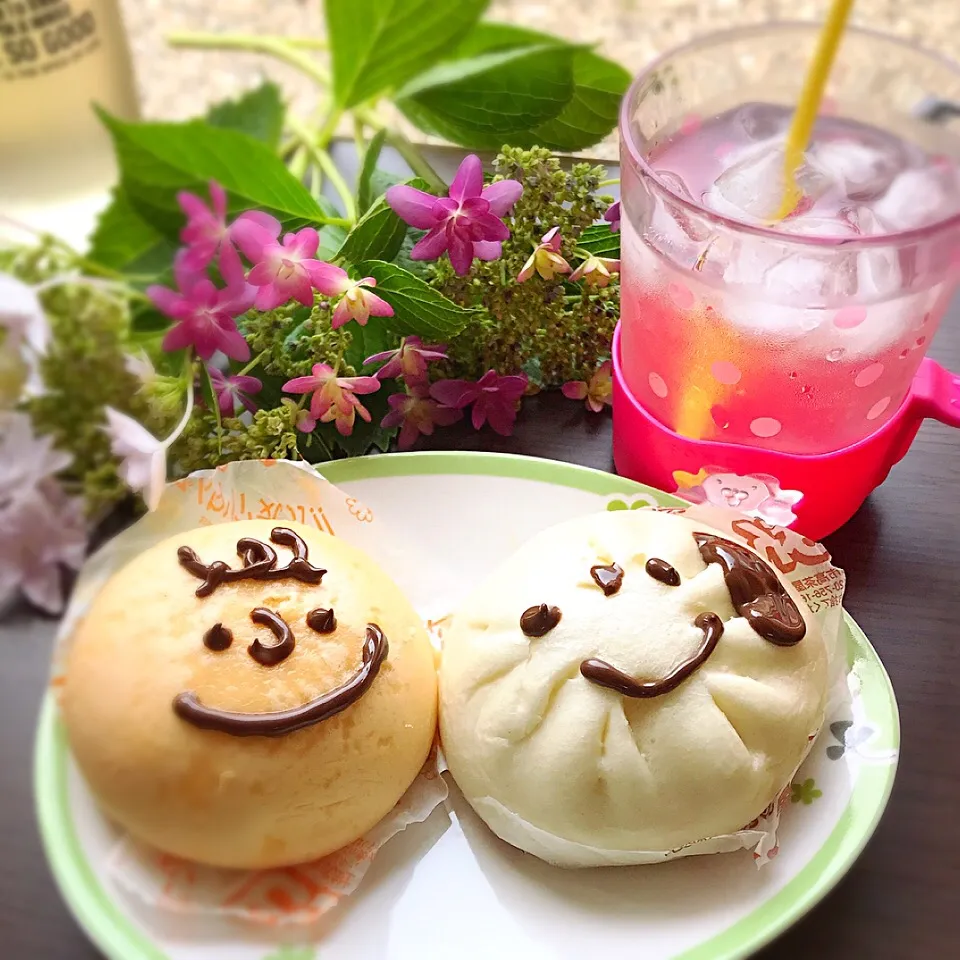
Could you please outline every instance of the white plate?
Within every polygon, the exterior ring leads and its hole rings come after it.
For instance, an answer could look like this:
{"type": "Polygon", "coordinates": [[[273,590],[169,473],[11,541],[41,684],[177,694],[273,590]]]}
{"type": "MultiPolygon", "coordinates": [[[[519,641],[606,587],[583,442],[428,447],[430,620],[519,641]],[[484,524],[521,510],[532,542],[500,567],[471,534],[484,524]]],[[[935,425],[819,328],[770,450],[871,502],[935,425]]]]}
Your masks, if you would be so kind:
{"type": "MultiPolygon", "coordinates": [[[[748,955],[796,921],[833,887],[854,862],[880,818],[893,783],[899,740],[898,712],[888,678],[872,646],[848,615],[844,624],[854,690],[852,712],[832,718],[795,782],[794,799],[781,819],[779,856],[759,871],[748,852],[684,859],[656,866],[570,871],[553,868],[500,842],[468,809],[454,787],[448,805],[391,841],[378,856],[358,891],[317,926],[306,930],[265,931],[234,922],[152,913],[113,888],[105,863],[116,833],[96,808],[71,759],[52,696],[44,705],[37,739],[36,790],[39,819],[47,856],[65,899],[88,935],[111,960],[428,960],[453,957],[459,960],[579,960],[596,955],[693,960],[720,960],[748,955]]],[[[424,545],[435,583],[448,584],[452,571],[462,591],[534,532],[553,523],[597,509],[624,509],[646,503],[679,504],[675,498],[606,473],[554,462],[490,454],[424,453],[361,458],[324,466],[323,474],[374,510],[393,533],[424,545]]],[[[399,563],[391,572],[421,610],[434,603],[422,573],[413,581],[399,563]]]]}

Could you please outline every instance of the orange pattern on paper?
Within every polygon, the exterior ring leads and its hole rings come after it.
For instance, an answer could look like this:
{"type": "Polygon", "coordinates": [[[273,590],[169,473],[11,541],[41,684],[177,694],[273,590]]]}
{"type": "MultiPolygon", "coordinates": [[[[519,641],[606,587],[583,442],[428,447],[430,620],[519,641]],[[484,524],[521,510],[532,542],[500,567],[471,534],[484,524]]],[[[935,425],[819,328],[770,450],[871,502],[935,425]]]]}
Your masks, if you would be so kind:
{"type": "Polygon", "coordinates": [[[817,566],[824,563],[829,563],[831,559],[829,552],[821,545],[792,531],[772,525],[758,518],[737,520],[732,525],[732,529],[746,540],[748,546],[761,552],[756,543],[764,539],[772,542],[767,543],[764,553],[768,561],[774,565],[784,574],[790,574],[799,566],[817,566]]]}

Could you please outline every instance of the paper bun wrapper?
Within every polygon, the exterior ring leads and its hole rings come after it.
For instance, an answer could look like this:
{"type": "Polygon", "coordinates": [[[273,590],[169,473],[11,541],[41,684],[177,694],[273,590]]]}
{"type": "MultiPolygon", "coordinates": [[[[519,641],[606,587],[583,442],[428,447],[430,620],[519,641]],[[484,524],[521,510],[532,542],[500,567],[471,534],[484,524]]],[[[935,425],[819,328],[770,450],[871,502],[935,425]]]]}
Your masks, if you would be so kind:
{"type": "Polygon", "coordinates": [[[444,632],[440,677],[441,742],[449,769],[468,802],[493,831],[510,844],[561,867],[583,867],[655,863],[686,856],[751,848],[759,864],[775,853],[779,809],[822,726],[829,699],[844,688],[844,659],[837,651],[844,575],[830,566],[827,551],[811,541],[732,512],[705,505],[681,510],[638,510],[607,512],[570,520],[534,536],[478,586],[452,616],[444,632]],[[794,582],[823,574],[834,587],[817,616],[794,582]],[[746,602],[763,593],[752,614],[746,602]],[[777,625],[785,616],[792,629],[777,625]]]}
{"type": "Polygon", "coordinates": [[[356,888],[379,847],[409,824],[423,820],[447,795],[434,750],[437,711],[435,653],[420,615],[365,548],[390,549],[371,512],[312,472],[293,463],[245,463],[197,475],[167,488],[159,508],[100,550],[86,568],[62,633],[55,677],[63,720],[76,763],[103,811],[126,832],[112,855],[111,879],[149,904],[182,912],[218,913],[266,923],[311,922],[356,888]]]}

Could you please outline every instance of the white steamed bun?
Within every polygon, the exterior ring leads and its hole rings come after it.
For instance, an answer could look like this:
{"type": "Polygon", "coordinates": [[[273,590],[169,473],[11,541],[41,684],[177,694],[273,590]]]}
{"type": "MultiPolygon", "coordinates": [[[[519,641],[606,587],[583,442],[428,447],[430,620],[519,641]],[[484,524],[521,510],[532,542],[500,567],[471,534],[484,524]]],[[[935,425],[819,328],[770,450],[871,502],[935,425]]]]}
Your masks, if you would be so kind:
{"type": "MultiPolygon", "coordinates": [[[[451,772],[468,801],[496,834],[515,846],[564,866],[641,861],[631,855],[639,851],[666,852],[741,830],[776,798],[805,756],[824,719],[829,658],[821,632],[798,593],[779,577],[781,602],[795,611],[793,646],[766,640],[733,605],[748,613],[743,596],[732,598],[721,562],[706,563],[694,534],[723,535],[683,516],[644,510],[591,515],[558,525],[532,538],[476,589],[454,615],[444,639],[440,678],[441,740],[451,772]],[[708,630],[695,624],[707,612],[722,620],[722,633],[711,654],[669,693],[641,699],[589,680],[580,670],[583,662],[597,657],[641,682],[663,679],[703,648],[708,630]],[[591,567],[613,564],[623,569],[622,585],[608,596],[591,574],[591,567]],[[674,568],[681,582],[671,586],[669,570],[656,579],[646,567],[653,557],[674,568]],[[521,628],[521,615],[542,603],[547,610],[528,612],[528,635],[521,628]]],[[[748,574],[741,592],[764,592],[748,574]]],[[[762,599],[751,604],[756,615],[768,612],[762,599]]]]}

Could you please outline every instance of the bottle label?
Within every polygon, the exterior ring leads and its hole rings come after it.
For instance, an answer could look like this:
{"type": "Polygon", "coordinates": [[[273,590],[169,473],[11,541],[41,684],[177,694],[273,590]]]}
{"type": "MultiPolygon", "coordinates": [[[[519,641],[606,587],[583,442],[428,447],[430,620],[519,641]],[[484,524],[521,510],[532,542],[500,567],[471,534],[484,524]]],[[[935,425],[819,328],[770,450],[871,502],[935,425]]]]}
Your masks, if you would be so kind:
{"type": "Polygon", "coordinates": [[[97,21],[93,11],[83,0],[0,0],[0,82],[26,80],[61,69],[86,57],[100,46],[101,39],[97,21]]]}

